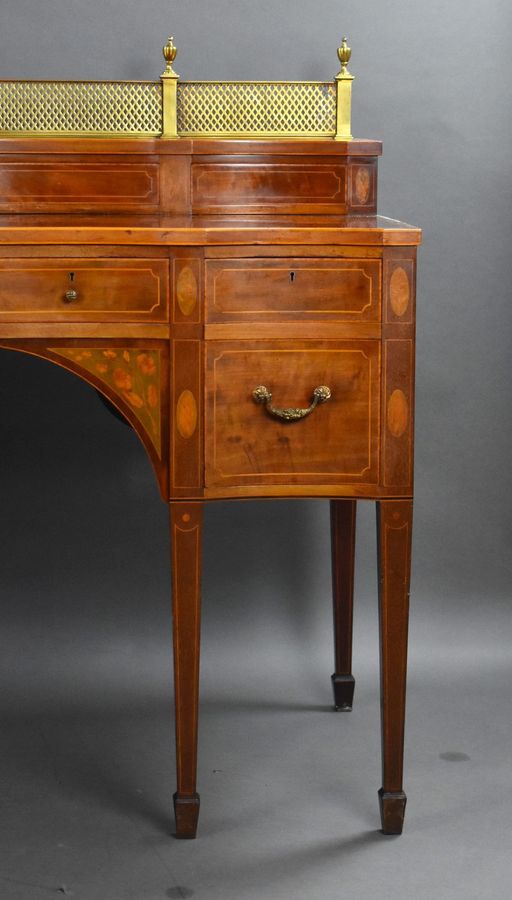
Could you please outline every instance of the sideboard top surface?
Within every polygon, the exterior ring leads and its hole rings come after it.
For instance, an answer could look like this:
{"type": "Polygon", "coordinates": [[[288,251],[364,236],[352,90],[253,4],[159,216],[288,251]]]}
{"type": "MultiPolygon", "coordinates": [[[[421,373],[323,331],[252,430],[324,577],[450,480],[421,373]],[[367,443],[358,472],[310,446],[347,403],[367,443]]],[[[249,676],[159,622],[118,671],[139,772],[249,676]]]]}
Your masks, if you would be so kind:
{"type": "Polygon", "coordinates": [[[291,215],[242,217],[151,215],[144,216],[56,214],[14,214],[0,215],[0,244],[54,244],[199,245],[317,244],[396,245],[418,245],[421,241],[421,230],[415,226],[382,216],[309,216],[291,215]]]}

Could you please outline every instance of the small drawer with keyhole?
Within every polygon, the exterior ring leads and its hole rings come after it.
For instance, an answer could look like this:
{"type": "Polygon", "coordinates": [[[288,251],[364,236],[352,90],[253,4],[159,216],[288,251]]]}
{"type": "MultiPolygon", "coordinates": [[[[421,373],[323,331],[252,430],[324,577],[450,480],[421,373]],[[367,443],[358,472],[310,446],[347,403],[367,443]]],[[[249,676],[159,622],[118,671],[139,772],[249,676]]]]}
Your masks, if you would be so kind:
{"type": "Polygon", "coordinates": [[[207,323],[285,321],[380,322],[380,282],[381,264],[378,259],[316,258],[272,258],[206,260],[207,323]]]}
{"type": "Polygon", "coordinates": [[[168,319],[169,264],[166,259],[135,258],[45,259],[23,259],[0,260],[0,320],[22,321],[28,316],[31,320],[50,321],[149,321],[162,322],[168,319]]]}

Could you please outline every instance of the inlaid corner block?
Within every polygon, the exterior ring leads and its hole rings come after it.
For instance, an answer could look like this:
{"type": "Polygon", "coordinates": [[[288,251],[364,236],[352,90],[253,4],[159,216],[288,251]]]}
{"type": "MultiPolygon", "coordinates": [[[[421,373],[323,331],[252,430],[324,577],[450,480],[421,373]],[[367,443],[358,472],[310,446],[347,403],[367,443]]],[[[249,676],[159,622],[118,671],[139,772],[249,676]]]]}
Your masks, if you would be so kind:
{"type": "Polygon", "coordinates": [[[201,320],[201,290],[200,286],[201,272],[201,261],[196,258],[178,258],[174,261],[175,275],[175,295],[174,318],[175,323],[194,324],[199,324],[201,320]]]}
{"type": "Polygon", "coordinates": [[[358,160],[357,163],[352,163],[349,168],[349,205],[356,211],[371,212],[375,210],[376,206],[376,177],[377,173],[375,161],[368,158],[368,160],[358,160]]]}
{"type": "Polygon", "coordinates": [[[177,497],[184,496],[202,495],[203,487],[202,430],[202,342],[196,339],[173,340],[172,366],[172,398],[173,420],[171,442],[171,475],[173,495],[177,497]]]}
{"type": "Polygon", "coordinates": [[[395,489],[398,494],[412,494],[413,478],[414,393],[415,311],[415,257],[410,248],[387,248],[384,252],[383,279],[383,346],[382,391],[383,404],[382,439],[383,481],[386,488],[395,489]]]}
{"type": "Polygon", "coordinates": [[[206,500],[321,498],[330,502],[334,670],[331,678],[335,710],[351,710],[354,698],[352,635],[357,500],[377,502],[381,664],[382,778],[379,798],[383,832],[400,833],[404,815],[403,759],[413,473],[415,279],[419,229],[377,215],[379,141],[351,138],[351,50],[344,38],[338,48],[339,71],[330,82],[181,82],[176,44],[171,38],[164,46],[165,69],[157,82],[0,81],[0,346],[45,358],[85,380],[107,398],[134,428],[154,466],[162,498],[170,507],[177,789],[174,798],[177,838],[196,836],[200,804],[197,781],[202,522],[206,500]]]}
{"type": "MultiPolygon", "coordinates": [[[[414,318],[415,279],[414,260],[410,258],[397,258],[386,258],[384,267],[385,307],[385,323],[394,323],[404,325],[412,325],[414,318]]],[[[392,255],[388,252],[388,257],[392,255]]]]}

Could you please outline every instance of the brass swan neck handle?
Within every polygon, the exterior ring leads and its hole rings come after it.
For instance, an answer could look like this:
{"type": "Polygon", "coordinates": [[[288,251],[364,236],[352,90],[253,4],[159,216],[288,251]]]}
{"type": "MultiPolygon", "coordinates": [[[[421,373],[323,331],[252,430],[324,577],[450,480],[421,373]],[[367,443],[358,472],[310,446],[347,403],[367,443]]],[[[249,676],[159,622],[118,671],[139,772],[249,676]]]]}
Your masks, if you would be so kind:
{"type": "Polygon", "coordinates": [[[331,393],[330,388],[324,385],[318,386],[314,389],[311,403],[309,407],[305,408],[280,408],[272,405],[272,393],[265,386],[261,385],[253,390],[252,395],[255,402],[265,404],[267,413],[283,421],[288,422],[297,421],[306,417],[311,414],[318,404],[323,403],[330,399],[331,393]]]}

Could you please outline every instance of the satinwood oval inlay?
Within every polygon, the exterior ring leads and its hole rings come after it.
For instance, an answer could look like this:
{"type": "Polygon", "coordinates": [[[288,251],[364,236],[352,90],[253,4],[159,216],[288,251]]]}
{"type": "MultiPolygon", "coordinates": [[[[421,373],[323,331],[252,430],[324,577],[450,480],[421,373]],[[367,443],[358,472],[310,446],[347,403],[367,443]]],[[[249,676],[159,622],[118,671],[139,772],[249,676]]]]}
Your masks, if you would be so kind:
{"type": "Polygon", "coordinates": [[[408,307],[410,298],[410,291],[409,280],[407,274],[403,268],[399,266],[394,269],[390,279],[389,290],[390,302],[392,310],[396,316],[400,317],[404,315],[408,307]]]}
{"type": "Polygon", "coordinates": [[[176,413],[176,421],[178,432],[183,438],[188,439],[192,437],[196,429],[198,414],[196,401],[194,396],[190,390],[184,390],[180,395],[177,402],[176,413]]]}
{"type": "Polygon", "coordinates": [[[198,290],[198,284],[194,273],[189,266],[184,266],[181,270],[178,277],[176,287],[177,302],[180,310],[184,316],[190,316],[194,310],[197,302],[198,290]]]}
{"type": "Polygon", "coordinates": [[[370,174],[368,168],[358,168],[356,175],[354,188],[356,197],[359,203],[363,205],[363,204],[367,203],[370,192],[370,174]]]}
{"type": "Polygon", "coordinates": [[[404,394],[400,389],[396,389],[391,395],[388,402],[387,415],[387,423],[389,431],[394,437],[398,437],[402,436],[406,429],[408,424],[409,414],[408,403],[404,394]]]}

